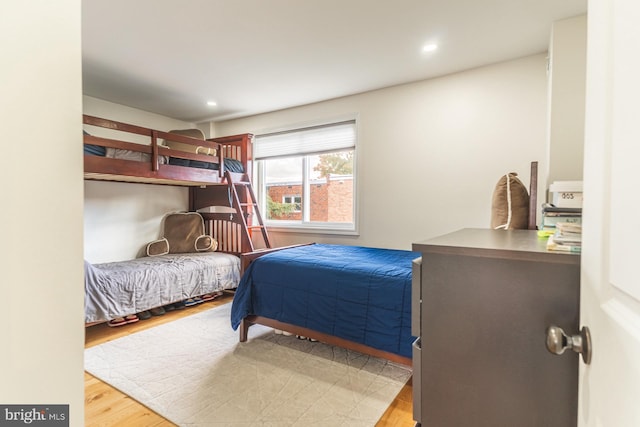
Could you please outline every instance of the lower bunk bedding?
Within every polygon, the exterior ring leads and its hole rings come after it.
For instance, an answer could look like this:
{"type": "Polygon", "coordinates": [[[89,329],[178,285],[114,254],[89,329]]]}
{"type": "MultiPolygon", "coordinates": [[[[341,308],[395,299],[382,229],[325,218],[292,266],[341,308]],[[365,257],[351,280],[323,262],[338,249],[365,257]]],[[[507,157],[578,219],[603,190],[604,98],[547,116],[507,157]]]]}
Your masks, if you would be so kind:
{"type": "Polygon", "coordinates": [[[233,328],[247,327],[252,323],[259,323],[287,330],[321,340],[329,336],[339,338],[337,344],[356,343],[354,349],[376,355],[405,362],[410,361],[412,340],[411,331],[411,286],[412,260],[420,256],[419,252],[340,245],[315,244],[285,249],[263,255],[253,261],[246,270],[237,288],[232,305],[231,323],[233,328]]]}
{"type": "Polygon", "coordinates": [[[132,260],[99,264],[91,264],[85,260],[85,323],[93,323],[107,321],[198,296],[236,287],[240,279],[240,261],[237,256],[219,252],[174,254],[139,258],[132,260]]]}

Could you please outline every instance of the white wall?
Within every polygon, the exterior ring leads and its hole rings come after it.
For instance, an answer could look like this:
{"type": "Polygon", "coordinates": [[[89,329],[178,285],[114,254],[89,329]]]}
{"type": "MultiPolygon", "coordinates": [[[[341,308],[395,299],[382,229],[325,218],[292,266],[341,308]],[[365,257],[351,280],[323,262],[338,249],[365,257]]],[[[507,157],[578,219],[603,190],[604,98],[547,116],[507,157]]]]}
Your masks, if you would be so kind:
{"type": "MultiPolygon", "coordinates": [[[[135,258],[142,255],[142,251],[147,243],[158,238],[161,232],[160,227],[163,216],[169,212],[184,210],[188,209],[188,190],[184,187],[98,181],[85,181],[84,217],[85,243],[84,258],[91,263],[111,262],[135,258]]],[[[164,131],[195,127],[192,124],[136,109],[90,97],[83,96],[83,113],[164,131]]],[[[86,131],[95,135],[103,135],[106,130],[85,126],[86,131]]]]}
{"type": "Polygon", "coordinates": [[[546,61],[544,53],[443,77],[247,118],[215,123],[216,135],[250,132],[258,134],[266,130],[298,125],[354,113],[358,115],[357,169],[360,237],[353,237],[282,233],[271,233],[276,245],[313,241],[408,249],[411,243],[466,227],[489,227],[492,190],[500,176],[511,171],[517,172],[528,187],[530,161],[538,160],[542,170],[546,170],[546,120],[547,116],[546,61]]]}
{"type": "Polygon", "coordinates": [[[583,164],[585,113],[587,24],[586,15],[554,22],[550,41],[549,56],[550,62],[549,85],[549,142],[548,183],[559,180],[582,180],[583,172],[583,164]]]}
{"type": "Polygon", "coordinates": [[[81,86],[81,2],[77,0],[43,0],[21,1],[0,1],[0,44],[2,53],[0,111],[2,126],[4,158],[0,172],[2,207],[0,211],[3,251],[0,263],[0,289],[3,296],[3,305],[0,311],[0,403],[5,404],[70,404],[70,426],[84,426],[84,391],[83,360],[84,338],[82,235],[82,213],[81,86]]]}

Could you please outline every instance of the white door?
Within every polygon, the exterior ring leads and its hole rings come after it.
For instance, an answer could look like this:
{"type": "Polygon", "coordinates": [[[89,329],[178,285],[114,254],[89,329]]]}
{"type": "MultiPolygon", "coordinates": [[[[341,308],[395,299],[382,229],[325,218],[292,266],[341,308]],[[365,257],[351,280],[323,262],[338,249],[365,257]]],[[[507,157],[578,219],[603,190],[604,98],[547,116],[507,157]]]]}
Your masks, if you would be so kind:
{"type": "Polygon", "coordinates": [[[580,426],[640,427],[640,267],[640,208],[640,0],[589,0],[588,22],[586,128],[585,136],[583,246],[581,283],[581,323],[591,329],[593,348],[592,363],[587,366],[581,363],[578,420],[580,426]]]}

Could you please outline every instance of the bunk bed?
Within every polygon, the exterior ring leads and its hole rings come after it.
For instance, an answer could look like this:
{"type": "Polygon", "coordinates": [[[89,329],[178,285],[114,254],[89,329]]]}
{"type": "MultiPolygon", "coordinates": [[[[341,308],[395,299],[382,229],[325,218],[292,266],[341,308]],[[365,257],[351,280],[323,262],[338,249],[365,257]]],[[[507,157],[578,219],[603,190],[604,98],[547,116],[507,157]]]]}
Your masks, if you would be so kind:
{"type": "Polygon", "coordinates": [[[189,187],[189,211],[199,211],[204,219],[207,232],[218,241],[218,251],[239,255],[254,249],[250,235],[251,218],[254,209],[245,203],[249,198],[250,189],[237,189],[231,182],[247,182],[252,170],[252,134],[248,133],[208,139],[200,139],[171,131],[167,132],[83,114],[84,134],[84,180],[112,181],[189,187]],[[168,147],[166,142],[172,142],[195,148],[189,151],[168,147]],[[215,155],[198,154],[200,147],[215,155]]]}
{"type": "Polygon", "coordinates": [[[90,325],[202,295],[236,287],[240,277],[240,254],[253,248],[247,225],[248,208],[238,205],[248,197],[231,185],[232,180],[242,182],[250,176],[252,163],[251,143],[253,135],[249,133],[218,138],[206,139],[190,136],[189,132],[177,131],[166,132],[83,114],[84,180],[112,181],[189,187],[189,211],[200,211],[205,234],[216,242],[216,251],[173,254],[139,258],[126,261],[93,265],[85,261],[86,324],[90,325]]]}

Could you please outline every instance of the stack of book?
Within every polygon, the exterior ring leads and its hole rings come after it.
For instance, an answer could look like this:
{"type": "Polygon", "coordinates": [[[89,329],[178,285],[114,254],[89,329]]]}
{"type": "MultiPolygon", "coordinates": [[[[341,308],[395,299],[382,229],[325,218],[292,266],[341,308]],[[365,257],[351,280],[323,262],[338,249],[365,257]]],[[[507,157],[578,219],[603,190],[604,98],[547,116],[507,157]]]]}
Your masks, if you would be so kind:
{"type": "Polygon", "coordinates": [[[542,218],[538,233],[540,236],[545,237],[553,235],[556,231],[556,227],[558,223],[568,223],[580,225],[582,224],[582,208],[558,207],[551,204],[544,204],[542,207],[542,218]]]}
{"type": "Polygon", "coordinates": [[[573,252],[581,252],[582,232],[582,228],[581,224],[562,222],[555,223],[555,232],[549,236],[547,244],[547,249],[552,251],[573,252]]]}

